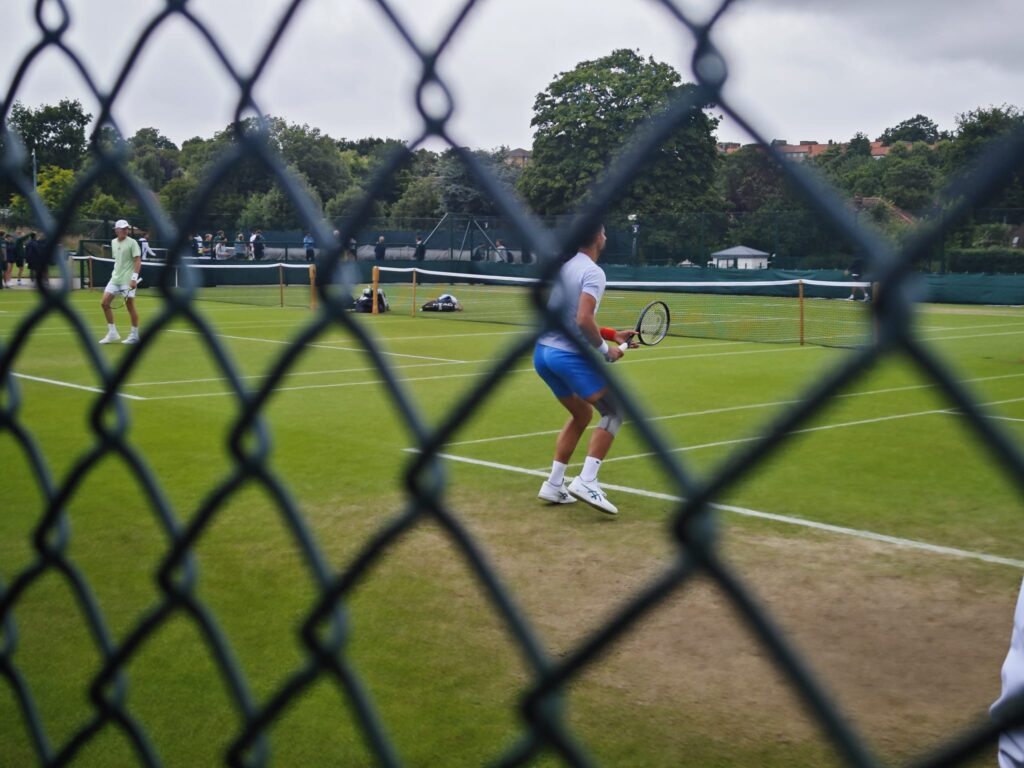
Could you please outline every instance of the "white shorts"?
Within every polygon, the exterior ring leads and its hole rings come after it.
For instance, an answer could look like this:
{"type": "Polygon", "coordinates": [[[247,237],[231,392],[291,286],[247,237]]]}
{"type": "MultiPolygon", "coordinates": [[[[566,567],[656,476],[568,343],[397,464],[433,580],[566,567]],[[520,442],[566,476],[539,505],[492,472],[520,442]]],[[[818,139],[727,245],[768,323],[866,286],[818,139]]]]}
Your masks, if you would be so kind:
{"type": "Polygon", "coordinates": [[[117,284],[111,281],[106,286],[103,293],[110,294],[122,293],[126,298],[134,298],[136,294],[136,289],[129,289],[129,284],[117,284]]]}

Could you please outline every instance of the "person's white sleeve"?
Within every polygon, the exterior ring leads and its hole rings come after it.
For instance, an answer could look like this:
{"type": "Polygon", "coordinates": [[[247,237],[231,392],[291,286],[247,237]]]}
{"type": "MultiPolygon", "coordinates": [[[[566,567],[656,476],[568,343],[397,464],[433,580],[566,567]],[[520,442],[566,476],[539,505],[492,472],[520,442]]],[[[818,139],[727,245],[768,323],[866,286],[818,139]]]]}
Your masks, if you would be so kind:
{"type": "MultiPolygon", "coordinates": [[[[1003,665],[1001,673],[1002,687],[1000,696],[992,706],[990,711],[994,712],[1011,697],[1024,691],[1024,581],[1018,596],[1009,650],[1003,665]]],[[[1001,768],[1024,768],[1024,727],[1002,732],[999,740],[998,763],[1001,768]]]]}
{"type": "Polygon", "coordinates": [[[606,281],[604,271],[595,265],[584,272],[581,288],[581,292],[589,294],[599,301],[601,300],[605,289],[606,281]]]}

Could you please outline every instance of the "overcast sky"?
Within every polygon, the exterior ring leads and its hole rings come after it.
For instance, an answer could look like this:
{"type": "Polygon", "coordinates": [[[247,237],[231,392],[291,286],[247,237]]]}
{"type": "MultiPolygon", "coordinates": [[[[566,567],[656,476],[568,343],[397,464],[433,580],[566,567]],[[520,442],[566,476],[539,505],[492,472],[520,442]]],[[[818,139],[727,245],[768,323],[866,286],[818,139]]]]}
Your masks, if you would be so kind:
{"type": "MultiPolygon", "coordinates": [[[[725,98],[767,137],[790,140],[846,140],[859,130],[875,138],[886,128],[921,112],[951,130],[957,114],[982,106],[1024,103],[1024,0],[738,0],[712,36],[730,63],[725,98]]],[[[438,67],[457,104],[451,127],[456,143],[480,148],[532,146],[532,101],[558,73],[626,46],[672,65],[689,81],[693,38],[653,0],[482,0],[472,12],[438,67]]],[[[384,136],[408,140],[418,135],[421,125],[412,100],[420,64],[375,4],[369,0],[305,0],[255,90],[260,109],[294,123],[307,123],[335,137],[384,136]]],[[[144,49],[119,99],[114,115],[125,134],[151,125],[177,143],[193,136],[210,137],[231,121],[238,91],[206,41],[179,17],[159,29],[144,49]]],[[[65,38],[103,90],[110,88],[143,27],[164,6],[163,0],[66,0],[73,21],[65,38]]],[[[187,6],[210,27],[234,67],[247,76],[278,22],[286,0],[192,0],[187,6]]],[[[66,57],[52,49],[37,59],[14,97],[31,106],[79,97],[94,115],[99,109],[66,57]]],[[[35,0],[3,0],[0,75],[6,91],[21,60],[40,37],[33,17],[35,0]]],[[[394,0],[391,4],[418,43],[435,43],[461,5],[453,0],[394,0]]],[[[711,0],[677,0],[678,7],[703,19],[716,3],[711,0]]],[[[739,126],[727,119],[719,128],[719,141],[749,141],[739,126]]]]}

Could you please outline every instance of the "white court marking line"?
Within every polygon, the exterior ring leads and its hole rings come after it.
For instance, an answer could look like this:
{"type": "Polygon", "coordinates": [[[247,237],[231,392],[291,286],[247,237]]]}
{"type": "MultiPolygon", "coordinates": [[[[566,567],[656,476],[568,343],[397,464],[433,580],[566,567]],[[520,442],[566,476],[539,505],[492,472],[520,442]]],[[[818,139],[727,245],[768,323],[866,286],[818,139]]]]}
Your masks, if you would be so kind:
{"type": "MultiPolygon", "coordinates": [[[[219,338],[291,346],[294,341],[268,339],[221,334],[217,334],[219,338]]],[[[451,363],[462,363],[470,361],[455,360],[448,358],[442,358],[390,352],[379,352],[379,354],[391,356],[451,363]]],[[[324,345],[320,344],[306,344],[307,347],[339,351],[366,352],[366,350],[359,348],[350,348],[324,345]]],[[[167,332],[192,335],[205,335],[199,332],[180,329],[171,329],[167,332]]]]}
{"type": "MultiPolygon", "coordinates": [[[[71,383],[47,378],[12,372],[12,376],[18,378],[51,385],[96,393],[103,393],[106,391],[101,388],[71,383]]],[[[142,401],[149,399],[145,397],[118,392],[118,396],[128,399],[142,401]]]]}
{"type": "Polygon", "coordinates": [[[985,328],[1016,327],[1021,327],[1024,323],[1024,317],[1018,322],[1007,323],[981,324],[968,327],[952,327],[946,326],[918,327],[919,331],[930,333],[932,332],[963,331],[967,330],[972,331],[985,328]]]}
{"type": "MultiPolygon", "coordinates": [[[[784,400],[722,407],[718,408],[649,417],[647,421],[651,422],[748,410],[790,405],[802,402],[801,400],[784,400]]],[[[546,430],[537,432],[497,436],[469,440],[449,442],[448,446],[468,445],[507,440],[558,434],[561,430],[546,430]]],[[[834,398],[850,398],[931,388],[935,388],[937,384],[920,384],[840,394],[834,398]]],[[[957,382],[962,384],[1024,377],[1024,373],[967,379],[957,382]]],[[[624,424],[634,423],[625,420],[624,424]]]]}
{"type": "MultiPolygon", "coordinates": [[[[133,387],[164,385],[171,385],[201,383],[231,380],[227,377],[208,377],[191,379],[141,382],[125,384],[133,387]]],[[[365,367],[311,371],[289,372],[286,377],[297,376],[311,376],[353,372],[362,372],[379,371],[375,366],[365,367]]],[[[394,366],[392,370],[403,370],[415,368],[427,368],[463,364],[463,361],[453,362],[417,363],[394,366]]],[[[270,378],[270,374],[253,374],[236,377],[241,380],[260,379],[270,378]]]]}
{"type": "MultiPolygon", "coordinates": [[[[795,348],[782,348],[760,349],[741,352],[707,353],[669,357],[650,357],[624,362],[629,363],[655,362],[668,359],[688,359],[729,355],[758,354],[780,353],[823,348],[811,347],[797,347],[795,348]]],[[[343,382],[319,385],[308,385],[292,387],[277,387],[271,392],[282,392],[309,389],[319,389],[342,388],[355,386],[378,385],[384,383],[381,379],[358,382],[343,382]]],[[[148,396],[146,400],[163,400],[186,399],[205,397],[213,397],[234,396],[233,392],[215,392],[160,396],[148,396]]],[[[398,378],[404,382],[431,381],[437,380],[476,377],[485,375],[490,372],[486,370],[466,373],[429,377],[407,378],[398,378]]],[[[511,369],[506,373],[534,372],[533,367],[527,368],[511,369]]],[[[492,360],[472,361],[447,361],[443,362],[464,363],[486,363],[492,360]]],[[[271,342],[274,343],[287,344],[288,342],[271,342]]]]}
{"type": "MultiPolygon", "coordinates": [[[[290,387],[279,387],[270,391],[273,393],[319,389],[331,389],[370,385],[380,385],[386,382],[382,379],[357,382],[349,382],[315,385],[306,385],[290,387]]],[[[220,392],[159,396],[151,396],[138,399],[152,400],[172,400],[211,397],[236,396],[232,390],[227,392],[220,392]]],[[[396,378],[400,382],[411,382],[432,381],[488,375],[489,371],[480,371],[471,373],[445,375],[426,377],[396,378]]],[[[510,373],[534,372],[532,367],[508,371],[510,373]]],[[[250,390],[247,394],[252,394],[256,390],[250,390]]]]}
{"type": "MultiPolygon", "coordinates": [[[[709,503],[710,508],[743,516],[761,519],[889,544],[897,547],[914,549],[932,553],[1008,566],[1024,570],[1024,561],[898,537],[790,516],[758,511],[732,505],[709,503]]],[[[548,470],[534,470],[443,453],[438,453],[439,458],[504,471],[544,478],[548,477],[548,470]]],[[[602,488],[638,496],[677,503],[685,501],[682,497],[635,488],[601,482],[602,488]]],[[[406,452],[417,453],[420,449],[406,448],[406,452]]]]}
{"type": "MultiPolygon", "coordinates": [[[[950,409],[943,408],[864,419],[793,430],[785,434],[790,435],[797,435],[850,427],[925,416],[950,413],[950,409]]],[[[671,449],[669,452],[685,452],[702,449],[751,442],[762,438],[759,436],[748,437],[671,449]]],[[[637,454],[606,458],[601,464],[619,461],[651,457],[655,452],[646,452],[637,454]]],[[[1024,397],[1007,400],[978,404],[982,407],[1008,403],[1024,402],[1024,397]]],[[[569,466],[578,466],[578,462],[569,466]]]]}

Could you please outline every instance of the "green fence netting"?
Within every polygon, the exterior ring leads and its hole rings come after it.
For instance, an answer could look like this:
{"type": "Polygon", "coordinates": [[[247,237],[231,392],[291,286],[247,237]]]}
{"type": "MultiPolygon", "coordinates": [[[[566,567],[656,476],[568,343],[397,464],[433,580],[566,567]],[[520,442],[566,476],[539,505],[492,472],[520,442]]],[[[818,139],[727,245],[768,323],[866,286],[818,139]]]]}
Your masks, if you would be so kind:
{"type": "MultiPolygon", "coordinates": [[[[234,765],[260,765],[268,762],[268,729],[315,683],[331,681],[350,704],[370,750],[382,765],[398,765],[402,759],[349,654],[348,599],[377,561],[412,527],[429,517],[446,533],[477,579],[525,661],[530,680],[521,696],[521,739],[494,760],[501,765],[519,765],[552,751],[567,764],[588,765],[592,760],[566,719],[560,701],[579,676],[655,608],[699,574],[718,584],[847,764],[873,767],[879,760],[721,552],[712,504],[774,453],[790,434],[818,414],[836,393],[872,368],[882,355],[902,355],[944,392],[1024,493],[1024,458],[937,357],[911,334],[910,320],[918,289],[910,266],[928,255],[953,227],[1024,163],[1024,130],[995,141],[946,196],[952,202],[899,251],[857,223],[837,193],[800,166],[784,162],[785,172],[822,221],[868,256],[872,273],[883,288],[873,306],[879,329],[877,344],[851,354],[710,479],[697,481],[647,420],[634,397],[613,377],[612,388],[683,498],[673,515],[674,562],[622,606],[602,628],[560,657],[549,654],[480,546],[450,507],[438,451],[484,402],[535,337],[517,342],[433,428],[418,410],[386,358],[336,295],[322,289],[318,309],[278,358],[257,391],[249,392],[211,324],[194,306],[190,291],[159,286],[166,302],[141,342],[114,368],[97,352],[90,331],[63,288],[45,289],[0,351],[0,426],[27,456],[46,503],[33,532],[34,560],[0,587],[0,673],[43,765],[68,764],[110,728],[128,738],[140,764],[159,765],[164,759],[125,702],[132,687],[126,670],[145,643],[174,617],[192,621],[208,646],[242,722],[224,759],[234,765]],[[267,459],[272,436],[262,413],[271,393],[302,355],[304,346],[338,325],[354,335],[372,359],[391,400],[419,447],[405,470],[406,510],[380,529],[341,573],[331,568],[284,479],[273,471],[267,459]],[[246,483],[261,486],[274,501],[317,586],[319,598],[301,625],[306,661],[267,697],[255,696],[212,611],[198,595],[196,549],[232,493],[246,483]],[[170,504],[146,458],[126,437],[129,415],[118,393],[153,341],[175,320],[185,320],[198,332],[235,392],[237,415],[229,441],[234,467],[188,518],[170,504]],[[131,468],[170,544],[156,575],[161,597],[118,639],[82,570],[68,553],[72,536],[66,509],[92,468],[107,457],[118,457],[131,468]],[[19,666],[18,609],[30,589],[43,578],[58,578],[71,589],[103,664],[89,685],[92,716],[59,742],[43,723],[32,689],[19,666]],[[37,321],[59,315],[69,324],[103,387],[90,412],[96,442],[64,477],[55,477],[23,414],[21,390],[11,370],[29,340],[37,321]]],[[[207,26],[184,0],[166,0],[145,26],[110,92],[102,92],[66,37],[72,14],[65,0],[37,1],[38,40],[21,62],[3,100],[4,147],[0,172],[28,201],[52,248],[68,230],[90,186],[103,174],[117,176],[134,194],[173,263],[190,255],[186,235],[194,230],[219,182],[243,160],[260,162],[273,172],[319,243],[337,243],[307,195],[259,130],[245,131],[242,116],[263,114],[253,92],[304,0],[283,3],[278,26],[251,75],[240,73],[221,52],[228,40],[207,26]],[[117,128],[112,112],[141,51],[168,23],[187,24],[206,40],[237,89],[238,133],[183,216],[172,222],[127,167],[124,146],[96,140],[91,147],[91,162],[62,210],[47,210],[24,171],[25,150],[7,129],[11,106],[34,63],[44,54],[61,54],[83,76],[99,106],[98,126],[117,128]]],[[[455,105],[437,66],[481,2],[467,0],[436,48],[421,48],[388,1],[376,0],[377,6],[420,64],[420,80],[413,96],[423,132],[383,165],[340,239],[343,243],[373,213],[373,201],[413,150],[431,137],[448,143],[495,202],[521,242],[540,258],[548,281],[555,274],[562,247],[603,215],[616,195],[691,112],[713,102],[766,147],[771,145],[732,106],[722,89],[729,70],[711,35],[736,3],[725,0],[708,21],[698,21],[673,0],[658,3],[678,24],[679,35],[696,41],[693,69],[698,84],[650,120],[593,186],[587,206],[570,226],[557,232],[541,228],[487,169],[449,134],[448,122],[455,105]],[[427,92],[446,95],[445,107],[431,110],[427,92]]],[[[1024,698],[975,730],[955,735],[915,765],[954,766],[979,753],[1007,726],[1024,724],[1024,698]]],[[[337,246],[322,253],[322,269],[331,270],[341,259],[337,246]]],[[[539,313],[544,312],[540,290],[532,297],[539,313]]]]}

